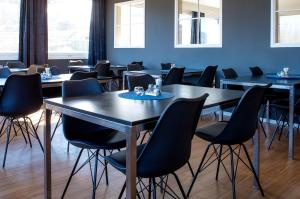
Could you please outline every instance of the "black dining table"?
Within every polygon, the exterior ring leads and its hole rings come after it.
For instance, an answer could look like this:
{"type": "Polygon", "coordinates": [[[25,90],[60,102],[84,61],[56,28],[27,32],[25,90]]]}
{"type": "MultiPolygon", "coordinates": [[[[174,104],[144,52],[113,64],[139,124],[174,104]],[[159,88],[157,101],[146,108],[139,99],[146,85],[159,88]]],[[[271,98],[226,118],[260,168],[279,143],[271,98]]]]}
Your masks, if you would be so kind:
{"type": "MultiPolygon", "coordinates": [[[[137,156],[136,152],[137,144],[136,136],[143,128],[144,124],[157,120],[168,105],[178,98],[194,98],[199,97],[206,93],[210,94],[204,105],[204,111],[211,112],[219,111],[220,106],[239,100],[244,92],[213,88],[209,88],[181,85],[170,85],[168,86],[163,86],[161,90],[174,94],[173,98],[162,100],[132,100],[119,97],[120,94],[128,91],[107,92],[97,96],[89,96],[66,98],[57,98],[44,100],[45,109],[46,109],[45,119],[46,123],[44,133],[44,141],[45,153],[44,166],[45,170],[44,174],[45,192],[44,198],[51,198],[52,189],[51,180],[51,114],[53,110],[69,116],[117,130],[126,135],[126,143],[127,147],[126,158],[126,198],[134,199],[136,196],[136,160],[137,156]]],[[[258,171],[259,165],[259,150],[254,150],[254,164],[258,171]]],[[[255,147],[259,148],[259,142],[255,138],[255,147]]]]}
{"type": "MultiPolygon", "coordinates": [[[[52,76],[52,78],[46,79],[42,79],[42,86],[43,88],[60,87],[64,81],[70,80],[72,74],[59,74],[61,75],[52,76]]],[[[113,77],[109,77],[99,76],[97,78],[100,84],[101,83],[108,83],[109,85],[109,90],[111,90],[112,78],[113,77]]],[[[0,87],[2,87],[4,86],[7,79],[8,78],[0,78],[0,87]]]]}
{"type": "MultiPolygon", "coordinates": [[[[147,74],[152,76],[155,78],[164,77],[168,74],[170,70],[152,69],[144,69],[146,70],[132,71],[124,71],[123,74],[123,89],[125,89],[126,85],[127,76],[131,76],[138,75],[147,74]]],[[[184,73],[184,77],[194,76],[197,75],[201,75],[204,70],[203,68],[193,69],[189,68],[185,68],[184,73]]]]}
{"type": "MultiPolygon", "coordinates": [[[[289,120],[288,141],[289,139],[288,146],[288,158],[292,160],[293,158],[294,160],[294,130],[293,132],[294,124],[294,119],[295,97],[295,91],[300,88],[300,75],[294,75],[293,78],[283,77],[278,77],[274,78],[273,75],[267,74],[265,75],[256,77],[248,76],[244,76],[233,79],[221,79],[220,82],[220,87],[225,89],[226,85],[238,85],[245,86],[249,87],[250,86],[272,84],[271,88],[285,90],[287,90],[289,94],[289,120]]],[[[268,115],[267,113],[267,117],[269,117],[268,115]]]]}

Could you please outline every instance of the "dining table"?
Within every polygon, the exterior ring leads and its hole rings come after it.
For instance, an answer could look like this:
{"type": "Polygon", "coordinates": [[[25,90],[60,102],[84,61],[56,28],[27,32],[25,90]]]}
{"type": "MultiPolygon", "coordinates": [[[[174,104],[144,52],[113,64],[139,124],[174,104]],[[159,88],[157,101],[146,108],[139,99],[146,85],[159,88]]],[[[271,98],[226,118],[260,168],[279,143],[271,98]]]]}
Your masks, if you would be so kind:
{"type": "MultiPolygon", "coordinates": [[[[69,81],[72,75],[73,74],[62,74],[54,76],[53,76],[50,78],[43,79],[43,77],[41,81],[42,85],[42,89],[43,88],[60,87],[64,81],[69,81]]],[[[113,77],[109,77],[99,76],[97,78],[100,84],[101,83],[108,83],[109,85],[109,90],[111,90],[112,78],[113,77]]],[[[8,78],[0,78],[0,87],[2,87],[4,86],[7,79],[8,78]]]]}
{"type": "Polygon", "coordinates": [[[289,114],[288,118],[289,122],[288,133],[288,159],[293,160],[294,158],[294,130],[293,132],[294,124],[294,120],[295,98],[295,94],[296,90],[300,88],[300,75],[280,76],[276,74],[265,74],[265,75],[253,77],[254,76],[243,76],[233,79],[221,79],[220,82],[220,87],[222,88],[226,88],[226,85],[238,85],[242,86],[249,87],[257,85],[261,85],[272,84],[271,88],[276,89],[284,90],[288,91],[289,95],[289,114]]]}
{"type": "MultiPolygon", "coordinates": [[[[163,112],[171,103],[180,98],[197,98],[208,92],[209,95],[205,103],[203,112],[214,112],[220,110],[220,106],[239,100],[244,93],[241,91],[237,91],[214,88],[208,88],[184,85],[170,85],[161,87],[163,92],[171,93],[174,97],[162,100],[134,100],[121,98],[120,95],[129,92],[125,90],[112,92],[105,92],[102,95],[46,99],[44,101],[45,112],[44,145],[45,152],[44,155],[44,198],[50,199],[52,195],[52,180],[51,157],[51,115],[52,111],[58,112],[69,116],[99,125],[116,130],[126,135],[126,198],[132,199],[136,198],[136,174],[137,142],[136,137],[138,133],[144,129],[144,125],[150,122],[157,121],[163,112]]],[[[259,173],[259,130],[254,137],[254,163],[256,171],[259,173]]]]}
{"type": "MultiPolygon", "coordinates": [[[[144,69],[146,70],[130,71],[124,71],[123,74],[123,89],[127,88],[126,87],[126,83],[128,75],[129,76],[141,75],[146,74],[150,75],[155,78],[163,77],[163,80],[165,76],[169,73],[170,69],[169,70],[155,69],[144,69]]],[[[188,77],[197,75],[200,76],[204,70],[203,68],[192,69],[190,68],[185,68],[184,73],[184,77],[188,77]]]]}

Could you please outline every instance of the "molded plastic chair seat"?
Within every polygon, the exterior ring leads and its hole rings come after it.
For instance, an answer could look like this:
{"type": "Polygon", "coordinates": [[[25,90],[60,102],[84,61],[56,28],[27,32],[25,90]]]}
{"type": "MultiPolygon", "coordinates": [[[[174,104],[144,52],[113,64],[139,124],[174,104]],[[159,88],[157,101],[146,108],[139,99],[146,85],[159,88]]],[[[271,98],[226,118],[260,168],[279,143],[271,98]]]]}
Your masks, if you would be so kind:
{"type": "Polygon", "coordinates": [[[125,134],[123,134],[117,131],[110,129],[106,129],[97,127],[100,129],[93,129],[93,131],[85,131],[83,135],[81,137],[80,133],[77,138],[68,140],[71,144],[80,148],[93,149],[99,149],[110,150],[122,148],[126,146],[126,138],[125,134]]]}
{"type": "Polygon", "coordinates": [[[220,142],[217,138],[223,131],[228,123],[229,122],[223,121],[221,122],[217,122],[213,124],[207,125],[203,127],[197,129],[195,135],[198,137],[210,142],[220,142]]]}
{"type": "MultiPolygon", "coordinates": [[[[125,174],[126,172],[126,150],[115,153],[107,157],[106,158],[107,161],[115,168],[121,172],[125,174]]],[[[137,156],[138,158],[141,154],[146,144],[141,145],[137,146],[137,156]]],[[[137,171],[137,175],[140,176],[141,176],[141,173],[139,168],[137,171]]]]}

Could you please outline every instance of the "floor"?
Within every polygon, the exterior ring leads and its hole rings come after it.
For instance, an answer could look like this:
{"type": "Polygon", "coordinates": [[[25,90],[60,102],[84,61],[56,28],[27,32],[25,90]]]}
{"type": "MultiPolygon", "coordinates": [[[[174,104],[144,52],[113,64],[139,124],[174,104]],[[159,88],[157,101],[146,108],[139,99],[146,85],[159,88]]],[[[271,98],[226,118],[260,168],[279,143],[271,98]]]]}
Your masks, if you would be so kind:
{"type": "MultiPolygon", "coordinates": [[[[7,160],[5,169],[0,168],[0,199],[33,198],[39,199],[43,197],[43,154],[36,140],[33,141],[33,148],[30,148],[29,144],[26,145],[22,136],[17,136],[9,146],[7,160]]],[[[261,165],[261,180],[266,196],[263,198],[287,198],[292,199],[300,198],[300,145],[298,144],[300,140],[300,133],[296,133],[295,152],[295,160],[291,161],[287,160],[287,140],[284,136],[280,141],[276,140],[273,144],[270,152],[266,148],[268,141],[262,134],[261,165]]],[[[63,136],[60,127],[53,140],[52,145],[53,198],[60,198],[68,177],[76,159],[79,149],[71,146],[69,154],[67,151],[67,143],[63,136]]],[[[218,181],[215,180],[216,164],[213,164],[200,174],[192,191],[190,198],[202,199],[207,198],[211,199],[218,198],[231,198],[231,183],[223,169],[220,170],[220,176],[218,181]]],[[[69,188],[65,198],[80,199],[91,198],[92,184],[89,167],[86,166],[74,177],[69,188]]],[[[117,198],[125,179],[123,175],[111,167],[109,167],[109,186],[102,180],[97,191],[97,198],[117,198]]],[[[251,174],[247,168],[241,164],[239,164],[237,176],[237,184],[236,186],[238,198],[262,198],[259,191],[253,189],[252,184],[252,178],[251,174]]],[[[195,171],[204,152],[207,143],[195,137],[193,143],[191,161],[192,166],[195,171]]],[[[187,165],[177,172],[183,185],[186,192],[192,180],[187,165]]],[[[199,126],[207,124],[214,121],[213,116],[205,116],[199,122],[199,126]]],[[[0,146],[0,160],[2,161],[5,143],[5,136],[2,136],[0,146]]],[[[175,180],[170,177],[169,184],[179,194],[178,189],[175,185],[175,180]]],[[[274,127],[266,127],[269,138],[274,127]]],[[[252,151],[252,141],[247,144],[250,154],[252,151]]],[[[42,136],[43,124],[41,124],[40,133],[41,138],[42,136]]],[[[225,165],[229,166],[228,161],[225,161],[225,165]]]]}

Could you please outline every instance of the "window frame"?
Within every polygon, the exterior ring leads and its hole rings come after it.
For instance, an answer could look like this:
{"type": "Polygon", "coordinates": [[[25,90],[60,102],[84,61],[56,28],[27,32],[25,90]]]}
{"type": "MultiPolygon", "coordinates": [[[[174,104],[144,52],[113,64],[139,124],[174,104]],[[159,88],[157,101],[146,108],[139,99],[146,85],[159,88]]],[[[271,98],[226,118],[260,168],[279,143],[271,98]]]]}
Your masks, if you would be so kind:
{"type": "MultiPolygon", "coordinates": [[[[0,60],[4,61],[8,61],[17,60],[19,59],[19,55],[20,45],[18,40],[18,45],[16,51],[11,51],[1,52],[0,50],[0,60]]],[[[21,15],[20,9],[21,5],[21,0],[19,3],[19,7],[20,6],[18,10],[19,10],[19,14],[18,18],[20,19],[20,15],[21,15]]],[[[18,34],[20,34],[20,27],[18,24],[18,34]]],[[[20,21],[19,19],[19,24],[20,22],[20,21]]]]}
{"type": "Polygon", "coordinates": [[[143,49],[145,48],[146,38],[146,2],[147,1],[143,0],[144,4],[143,8],[144,12],[144,21],[143,25],[144,31],[144,40],[143,45],[139,46],[132,46],[131,37],[131,25],[132,27],[131,20],[131,5],[130,8],[130,25],[129,23],[130,29],[130,34],[129,32],[130,37],[129,46],[121,46],[117,45],[116,38],[117,32],[116,34],[117,26],[117,6],[122,5],[130,4],[135,1],[141,1],[139,0],[130,0],[128,1],[116,3],[114,5],[114,48],[117,49],[143,49]]]}
{"type": "MultiPolygon", "coordinates": [[[[277,0],[271,0],[271,21],[270,46],[272,48],[287,48],[292,47],[292,48],[296,47],[300,47],[300,42],[286,43],[284,43],[276,42],[277,34],[278,36],[277,21],[276,16],[277,12],[281,12],[276,10],[276,6],[277,0]]],[[[288,11],[294,11],[292,10],[285,10],[288,11]]],[[[300,9],[294,9],[299,11],[300,9]]]]}
{"type": "MultiPolygon", "coordinates": [[[[86,51],[81,51],[65,52],[53,51],[49,51],[49,37],[48,40],[48,59],[51,60],[60,60],[77,59],[82,59],[86,60],[88,59],[89,49],[86,51]]],[[[48,35],[49,33],[49,26],[48,28],[48,35]]],[[[49,17],[49,16],[50,15],[46,16],[49,17]]],[[[46,19],[49,20],[49,19],[50,18],[46,19]]],[[[92,8],[91,11],[92,13],[92,8]]],[[[48,10],[47,11],[48,13],[48,10]]]]}
{"type": "Polygon", "coordinates": [[[220,43],[218,44],[182,44],[178,44],[178,31],[179,19],[178,15],[179,13],[178,6],[179,0],[175,0],[175,15],[174,19],[175,24],[174,25],[175,29],[174,34],[174,48],[222,48],[223,46],[223,8],[222,10],[223,4],[223,0],[220,0],[220,38],[220,43]]]}

